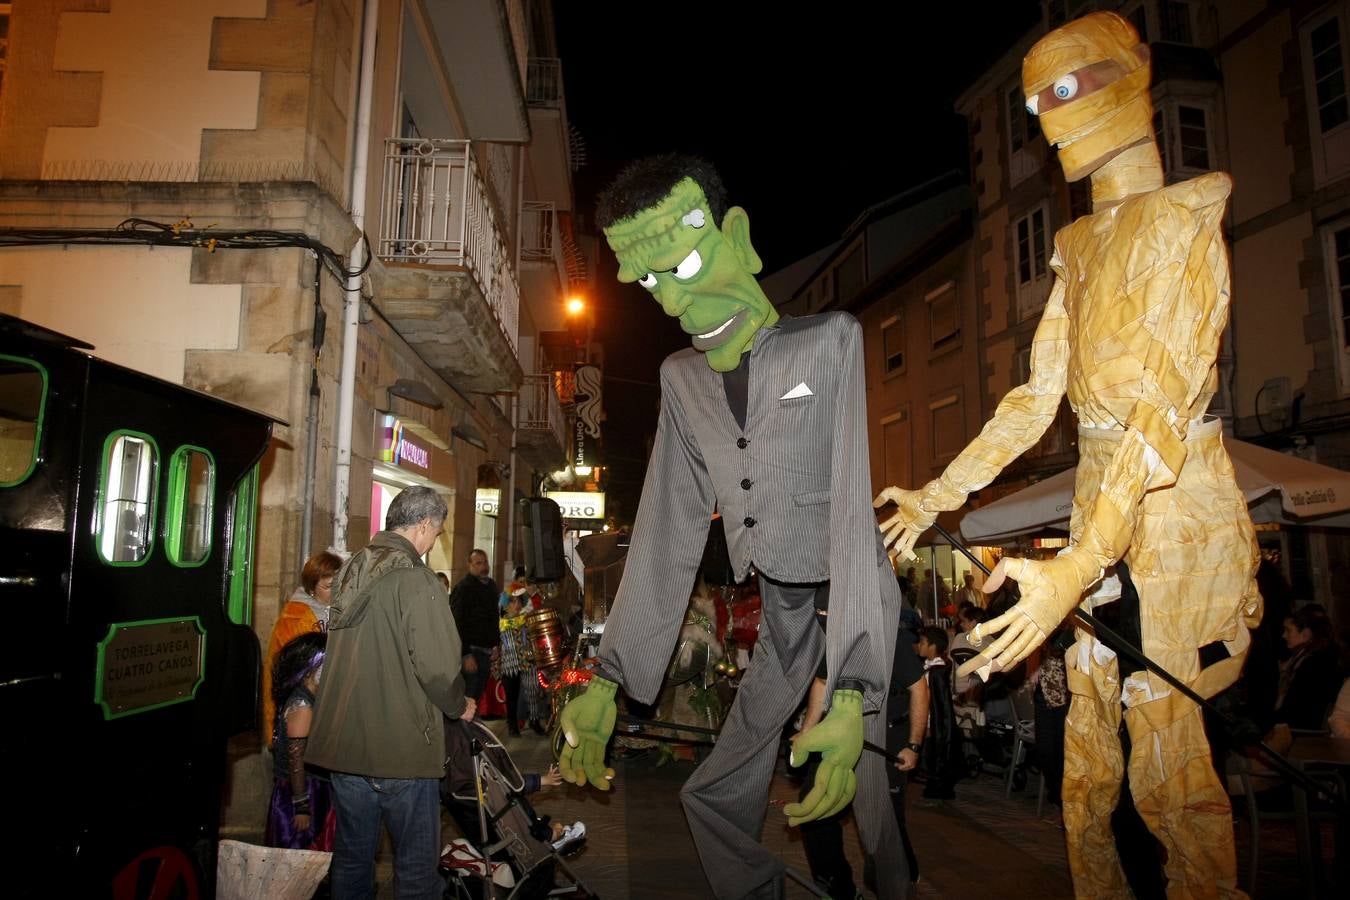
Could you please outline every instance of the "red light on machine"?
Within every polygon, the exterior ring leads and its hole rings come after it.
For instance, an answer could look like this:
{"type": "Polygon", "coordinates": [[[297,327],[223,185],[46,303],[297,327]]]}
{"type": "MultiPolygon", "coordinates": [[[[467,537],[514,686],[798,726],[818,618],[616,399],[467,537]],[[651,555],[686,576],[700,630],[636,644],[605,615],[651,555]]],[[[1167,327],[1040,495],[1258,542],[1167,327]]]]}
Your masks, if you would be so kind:
{"type": "Polygon", "coordinates": [[[537,671],[537,679],[542,689],[547,690],[555,689],[559,687],[570,687],[588,684],[592,677],[593,673],[590,669],[582,668],[567,668],[562,670],[557,681],[551,683],[544,671],[537,671]]]}
{"type": "Polygon", "coordinates": [[[587,684],[591,679],[593,674],[591,670],[582,668],[569,668],[563,670],[560,681],[564,685],[572,685],[587,684]]]}

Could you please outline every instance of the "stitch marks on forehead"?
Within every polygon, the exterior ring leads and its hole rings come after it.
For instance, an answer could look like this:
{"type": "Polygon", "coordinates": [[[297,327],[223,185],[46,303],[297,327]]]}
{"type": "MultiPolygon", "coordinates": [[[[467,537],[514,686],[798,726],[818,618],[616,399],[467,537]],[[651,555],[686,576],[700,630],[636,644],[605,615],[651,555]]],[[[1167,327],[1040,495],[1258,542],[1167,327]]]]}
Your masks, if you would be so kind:
{"type": "Polygon", "coordinates": [[[664,253],[684,235],[704,228],[708,221],[708,202],[702,190],[692,179],[687,178],[676,184],[667,196],[653,206],[604,229],[607,242],[620,260],[620,280],[634,281],[650,269],[651,261],[664,253]]]}

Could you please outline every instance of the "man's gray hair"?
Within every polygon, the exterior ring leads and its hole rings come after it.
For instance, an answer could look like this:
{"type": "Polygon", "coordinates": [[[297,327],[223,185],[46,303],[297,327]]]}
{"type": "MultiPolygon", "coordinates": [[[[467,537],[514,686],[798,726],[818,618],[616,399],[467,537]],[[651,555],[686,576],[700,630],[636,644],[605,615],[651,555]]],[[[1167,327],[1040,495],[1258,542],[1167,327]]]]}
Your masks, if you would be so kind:
{"type": "Polygon", "coordinates": [[[411,486],[398,493],[391,502],[386,515],[385,530],[393,530],[415,526],[423,520],[428,518],[436,527],[442,525],[448,514],[448,507],[440,495],[430,487],[422,486],[411,486]]]}

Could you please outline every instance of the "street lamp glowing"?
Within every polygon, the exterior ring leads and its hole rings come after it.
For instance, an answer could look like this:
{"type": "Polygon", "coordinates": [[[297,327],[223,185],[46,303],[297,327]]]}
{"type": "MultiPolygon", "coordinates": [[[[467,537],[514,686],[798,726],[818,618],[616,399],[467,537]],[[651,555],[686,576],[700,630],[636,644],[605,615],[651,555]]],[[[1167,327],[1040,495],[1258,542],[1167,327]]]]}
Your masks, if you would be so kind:
{"type": "Polygon", "coordinates": [[[569,315],[575,316],[581,314],[585,308],[585,301],[579,297],[570,297],[566,302],[566,310],[569,315]]]}

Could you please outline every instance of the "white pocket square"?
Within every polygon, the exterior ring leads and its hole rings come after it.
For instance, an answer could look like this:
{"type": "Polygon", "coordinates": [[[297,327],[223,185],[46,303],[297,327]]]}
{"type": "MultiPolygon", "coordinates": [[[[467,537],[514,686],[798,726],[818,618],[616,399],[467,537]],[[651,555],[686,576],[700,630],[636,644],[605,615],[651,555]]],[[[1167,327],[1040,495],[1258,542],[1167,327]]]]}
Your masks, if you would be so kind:
{"type": "Polygon", "coordinates": [[[783,400],[795,399],[810,396],[814,394],[805,382],[801,382],[795,387],[790,390],[778,399],[783,400]]]}

